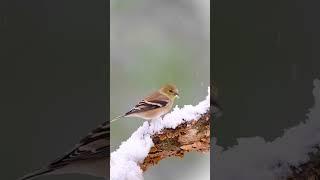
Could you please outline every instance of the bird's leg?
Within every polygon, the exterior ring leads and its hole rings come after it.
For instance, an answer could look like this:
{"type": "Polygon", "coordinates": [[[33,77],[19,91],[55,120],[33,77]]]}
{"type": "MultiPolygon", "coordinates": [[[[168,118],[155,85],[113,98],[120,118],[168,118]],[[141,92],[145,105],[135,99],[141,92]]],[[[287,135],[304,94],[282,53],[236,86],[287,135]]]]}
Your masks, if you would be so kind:
{"type": "MultiPolygon", "coordinates": [[[[148,119],[147,121],[148,123],[148,127],[151,127],[151,123],[148,119]]],[[[148,133],[146,132],[144,132],[143,135],[143,137],[148,133]]]]}

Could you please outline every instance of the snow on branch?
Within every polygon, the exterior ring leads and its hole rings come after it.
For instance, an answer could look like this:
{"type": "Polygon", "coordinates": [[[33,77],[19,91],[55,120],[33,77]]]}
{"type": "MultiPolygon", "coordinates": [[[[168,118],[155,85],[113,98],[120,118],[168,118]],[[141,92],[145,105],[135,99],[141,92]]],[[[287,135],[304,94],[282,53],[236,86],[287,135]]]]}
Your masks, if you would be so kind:
{"type": "Polygon", "coordinates": [[[208,94],[205,100],[201,101],[198,105],[194,106],[190,105],[186,105],[182,108],[176,106],[172,112],[167,114],[163,119],[157,119],[150,122],[150,124],[146,122],[139,128],[135,131],[127,141],[123,142],[117,150],[111,153],[110,168],[111,168],[110,175],[110,180],[143,180],[143,171],[147,170],[149,167],[157,163],[162,159],[171,156],[177,156],[182,157],[185,152],[194,151],[198,151],[205,152],[209,151],[210,145],[210,88],[208,88],[208,94]]]}
{"type": "Polygon", "coordinates": [[[204,152],[208,152],[210,149],[210,111],[204,114],[197,120],[186,122],[181,124],[177,127],[175,129],[167,128],[163,130],[159,133],[152,135],[151,137],[154,143],[154,145],[151,149],[148,155],[144,160],[144,161],[140,166],[143,171],[145,171],[151,166],[158,163],[162,159],[167,157],[174,156],[183,157],[184,153],[192,151],[204,152]]]}
{"type": "Polygon", "coordinates": [[[261,137],[239,138],[238,141],[238,145],[224,149],[212,142],[213,150],[213,175],[214,179],[224,180],[235,179],[250,179],[268,180],[273,179],[277,180],[281,179],[294,180],[314,180],[319,179],[320,175],[320,99],[320,81],[315,79],[313,93],[315,101],[314,107],[310,108],[307,119],[296,126],[286,129],[282,137],[278,137],[274,141],[268,142],[261,137]]]}
{"type": "Polygon", "coordinates": [[[320,149],[319,145],[315,146],[314,149],[316,149],[316,152],[313,152],[309,153],[309,158],[310,158],[307,162],[303,163],[298,166],[290,166],[291,173],[290,174],[286,179],[289,180],[315,180],[319,179],[320,175],[320,149]]]}

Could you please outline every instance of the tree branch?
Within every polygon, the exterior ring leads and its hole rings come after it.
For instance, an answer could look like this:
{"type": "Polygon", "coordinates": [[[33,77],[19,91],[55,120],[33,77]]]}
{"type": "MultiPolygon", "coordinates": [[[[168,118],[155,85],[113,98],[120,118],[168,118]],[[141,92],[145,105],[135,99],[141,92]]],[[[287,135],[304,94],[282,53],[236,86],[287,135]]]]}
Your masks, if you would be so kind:
{"type": "Polygon", "coordinates": [[[169,113],[162,118],[152,120],[151,122],[145,122],[133,133],[129,139],[121,143],[120,147],[115,151],[111,153],[110,166],[110,180],[143,180],[143,172],[145,171],[151,166],[158,163],[162,159],[173,156],[183,157],[184,153],[192,151],[208,152],[210,147],[210,89],[208,86],[208,93],[207,97],[196,105],[184,105],[181,109],[177,106],[169,113]]]}
{"type": "Polygon", "coordinates": [[[176,129],[167,128],[158,133],[151,136],[153,141],[154,145],[151,149],[148,155],[144,160],[144,162],[140,166],[143,171],[145,171],[151,166],[155,165],[161,160],[165,158],[173,156],[177,156],[182,158],[186,152],[194,151],[203,152],[208,152],[210,149],[210,111],[204,114],[198,119],[180,124],[176,129]]]}
{"type": "Polygon", "coordinates": [[[287,180],[319,180],[320,178],[320,147],[318,146],[316,146],[317,152],[309,154],[310,158],[308,161],[308,162],[301,164],[297,167],[293,166],[290,166],[290,168],[292,172],[292,174],[287,177],[287,180]]]}

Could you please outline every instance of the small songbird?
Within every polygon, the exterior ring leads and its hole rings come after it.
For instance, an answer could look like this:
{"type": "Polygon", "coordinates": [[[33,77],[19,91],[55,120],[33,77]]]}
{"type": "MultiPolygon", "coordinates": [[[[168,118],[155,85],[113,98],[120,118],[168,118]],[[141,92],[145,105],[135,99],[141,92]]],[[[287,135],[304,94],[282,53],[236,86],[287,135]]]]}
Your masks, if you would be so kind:
{"type": "Polygon", "coordinates": [[[66,174],[85,174],[100,177],[106,178],[107,174],[108,174],[107,170],[109,169],[110,149],[109,144],[110,128],[109,123],[105,122],[82,139],[79,144],[75,146],[72,150],[60,158],[52,162],[46,166],[36,171],[26,175],[17,180],[27,180],[35,178],[39,176],[45,175],[66,174]]]}
{"type": "Polygon", "coordinates": [[[117,120],[122,117],[138,117],[143,119],[148,120],[156,119],[163,116],[169,112],[172,108],[174,103],[174,100],[179,97],[179,92],[176,86],[172,84],[167,84],[163,86],[159,89],[159,90],[152,93],[139,102],[136,106],[129,111],[123,115],[117,117],[112,120],[111,122],[113,122],[117,120]]]}

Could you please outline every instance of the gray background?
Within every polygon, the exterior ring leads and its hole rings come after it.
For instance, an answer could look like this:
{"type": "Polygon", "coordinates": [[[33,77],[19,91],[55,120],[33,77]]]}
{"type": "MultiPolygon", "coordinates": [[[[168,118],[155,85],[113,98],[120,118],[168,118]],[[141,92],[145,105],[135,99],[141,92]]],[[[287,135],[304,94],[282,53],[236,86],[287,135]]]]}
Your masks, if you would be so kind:
{"type": "Polygon", "coordinates": [[[320,77],[320,26],[317,19],[320,15],[318,8],[320,4],[314,1],[278,1],[274,0],[268,1],[261,1],[247,0],[243,1],[229,0],[215,1],[214,16],[214,28],[213,32],[214,38],[214,59],[211,70],[213,78],[219,88],[220,102],[224,109],[224,116],[215,123],[214,129],[218,140],[218,144],[227,147],[235,144],[238,137],[261,136],[270,141],[282,134],[284,128],[291,127],[298,124],[301,120],[305,119],[305,115],[313,104],[312,90],[313,86],[313,79],[320,77]]]}
{"type": "MultiPolygon", "coordinates": [[[[102,83],[106,81],[100,81],[102,71],[100,64],[81,63],[81,60],[92,60],[105,58],[104,36],[105,32],[104,2],[80,2],[74,3],[63,1],[48,2],[44,1],[10,1],[9,7],[6,3],[0,7],[8,7],[1,11],[1,71],[1,100],[0,117],[2,124],[1,136],[2,144],[1,149],[2,169],[0,179],[13,179],[40,166],[62,154],[73,146],[90,129],[96,127],[104,116],[105,111],[101,95],[105,93],[102,83]]],[[[313,98],[311,92],[313,79],[320,76],[319,71],[320,26],[316,19],[320,16],[316,1],[280,1],[226,0],[215,1],[214,36],[215,53],[211,71],[219,88],[221,104],[224,108],[224,117],[215,123],[218,144],[226,147],[234,144],[237,137],[253,136],[260,135],[270,140],[282,134],[283,128],[293,126],[303,119],[308,107],[312,105],[313,98]]],[[[148,92],[150,88],[138,84],[135,96],[129,102],[133,102],[148,92]]],[[[97,179],[89,177],[71,175],[58,177],[60,179],[97,179]]],[[[129,123],[127,125],[116,125],[122,128],[128,126],[130,132],[137,127],[129,123]]],[[[158,83],[151,79],[147,82],[156,90],[158,83]]],[[[40,179],[58,179],[52,176],[40,179]]],[[[182,99],[178,103],[191,102],[182,99]]],[[[118,115],[119,110],[110,115],[118,115]]],[[[120,106],[121,110],[128,106],[120,106]]]]}
{"type": "MultiPolygon", "coordinates": [[[[213,61],[211,68],[212,78],[216,83],[219,89],[220,103],[224,110],[224,116],[214,122],[213,129],[219,146],[226,148],[231,147],[237,144],[237,139],[241,137],[251,137],[260,136],[269,141],[282,136],[285,129],[295,126],[307,119],[306,114],[315,102],[312,93],[314,78],[320,78],[320,24],[318,23],[320,2],[316,1],[309,1],[299,0],[295,1],[287,0],[282,1],[274,0],[259,1],[251,0],[240,1],[236,0],[216,0],[214,9],[211,18],[213,25],[213,39],[214,52],[212,52],[213,61]]],[[[227,168],[218,173],[232,176],[231,170],[227,168]]],[[[244,170],[247,163],[239,163],[239,171],[244,170]]],[[[211,163],[218,155],[211,153],[211,163]]],[[[256,162],[251,159],[259,156],[247,156],[250,162],[256,162]]],[[[260,152],[258,146],[256,151],[250,146],[250,152],[260,152]]],[[[211,175],[214,180],[216,175],[211,171],[211,175]]],[[[241,157],[230,160],[237,162],[241,157]]],[[[212,171],[216,168],[211,164],[212,171]]],[[[227,161],[220,164],[227,164],[227,161]]],[[[217,164],[217,168],[222,167],[217,164]]]]}
{"type": "MultiPolygon", "coordinates": [[[[0,108],[1,130],[1,167],[0,180],[13,180],[42,166],[62,155],[72,148],[79,140],[106,119],[107,104],[106,73],[106,28],[107,30],[105,1],[40,1],[10,1],[0,7],[5,9],[1,11],[1,25],[1,60],[0,71],[1,85],[0,108]]],[[[41,180],[66,180],[75,179],[80,180],[99,179],[87,176],[73,175],[66,175],[62,176],[50,176],[38,178],[41,180]]]]}
{"type": "MultiPolygon", "coordinates": [[[[165,83],[175,83],[180,90],[180,98],[175,103],[181,107],[186,104],[190,104],[195,105],[206,98],[210,77],[210,36],[209,32],[210,10],[210,0],[140,0],[136,1],[128,0],[111,0],[110,27],[110,42],[111,62],[110,101],[111,105],[110,110],[111,119],[131,109],[140,100],[151,92],[157,89],[165,83]]],[[[151,168],[144,174],[145,180],[161,180],[165,179],[172,180],[184,179],[185,180],[204,179],[209,179],[209,170],[210,166],[209,157],[209,153],[205,154],[199,153],[187,153],[183,159],[173,157],[162,161],[157,165],[151,168]]],[[[133,132],[143,123],[143,120],[136,118],[124,118],[113,123],[111,127],[111,152],[117,149],[122,141],[128,139],[133,132]]]]}

